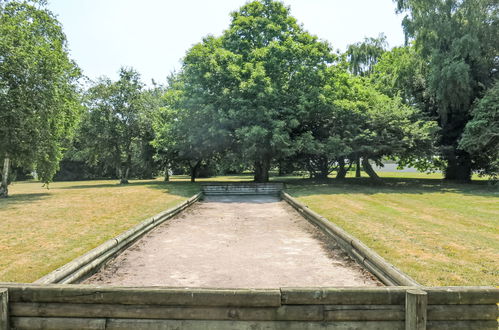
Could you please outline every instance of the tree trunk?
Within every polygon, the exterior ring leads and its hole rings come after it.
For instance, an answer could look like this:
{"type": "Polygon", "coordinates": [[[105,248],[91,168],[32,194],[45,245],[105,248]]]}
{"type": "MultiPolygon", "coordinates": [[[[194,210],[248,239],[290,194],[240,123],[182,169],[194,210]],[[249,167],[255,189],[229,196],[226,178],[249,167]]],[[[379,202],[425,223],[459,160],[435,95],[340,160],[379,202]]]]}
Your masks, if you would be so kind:
{"type": "Polygon", "coordinates": [[[342,157],[338,159],[338,169],[336,179],[345,179],[347,173],[347,169],[345,167],[345,162],[343,157],[342,157]]]}
{"type": "Polygon", "coordinates": [[[127,155],[127,160],[122,165],[123,168],[124,166],[124,170],[125,171],[121,170],[120,184],[127,184],[129,183],[128,179],[131,166],[131,161],[132,155],[130,154],[127,155]]]}
{"type": "Polygon", "coordinates": [[[128,178],[129,169],[126,167],[124,168],[120,168],[119,172],[120,176],[120,184],[127,184],[129,183],[128,178]]]}
{"type": "Polygon", "coordinates": [[[169,182],[170,180],[170,173],[169,175],[170,168],[168,163],[165,167],[164,172],[165,170],[164,178],[164,182],[169,182]]]}
{"type": "Polygon", "coordinates": [[[2,173],[2,180],[0,186],[0,198],[4,198],[8,197],[8,179],[10,164],[10,158],[7,156],[5,156],[4,161],[2,173]]]}
{"type": "Polygon", "coordinates": [[[323,156],[322,158],[321,156],[319,163],[320,169],[319,173],[316,174],[316,178],[320,180],[326,181],[330,172],[330,170],[329,161],[327,157],[323,156]]]}
{"type": "Polygon", "coordinates": [[[123,184],[128,184],[129,182],[128,180],[130,168],[128,165],[125,168],[124,175],[125,176],[121,178],[120,183],[123,184]]]}
{"type": "Polygon", "coordinates": [[[255,170],[254,181],[257,182],[261,183],[268,182],[269,180],[270,161],[270,157],[266,156],[263,156],[262,159],[255,161],[255,170]]]}
{"type": "Polygon", "coordinates": [[[371,179],[379,180],[379,177],[375,171],[373,169],[370,163],[369,162],[368,158],[364,157],[362,159],[362,163],[364,171],[368,174],[371,179]]]}
{"type": "Polygon", "coordinates": [[[189,180],[193,183],[194,183],[196,178],[198,169],[201,163],[201,161],[199,161],[193,166],[192,166],[189,164],[191,170],[190,177],[191,179],[189,180]]]}
{"type": "Polygon", "coordinates": [[[445,170],[445,179],[447,180],[466,181],[470,181],[472,173],[471,168],[471,160],[469,154],[463,151],[457,150],[451,150],[446,156],[447,163],[447,167],[445,170]]]}
{"type": "Polygon", "coordinates": [[[282,160],[280,161],[279,162],[278,176],[280,176],[280,177],[285,175],[285,170],[284,172],[283,165],[284,167],[282,160]]]}
{"type": "Polygon", "coordinates": [[[360,178],[361,176],[361,164],[360,157],[357,157],[356,160],[356,172],[355,176],[356,178],[360,178]]]}

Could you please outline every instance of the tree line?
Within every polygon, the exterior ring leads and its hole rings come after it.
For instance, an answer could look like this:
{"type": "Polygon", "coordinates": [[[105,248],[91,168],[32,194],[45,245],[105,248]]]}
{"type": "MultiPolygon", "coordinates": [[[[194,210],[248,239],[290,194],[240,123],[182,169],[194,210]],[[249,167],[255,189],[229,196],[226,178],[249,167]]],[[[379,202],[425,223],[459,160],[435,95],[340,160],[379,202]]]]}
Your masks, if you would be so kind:
{"type": "Polygon", "coordinates": [[[426,171],[443,169],[446,179],[468,181],[473,172],[495,176],[499,173],[499,118],[497,73],[499,68],[499,47],[498,4],[492,0],[455,0],[432,2],[413,0],[397,0],[397,10],[405,15],[403,26],[407,41],[405,46],[389,49],[383,35],[350,45],[344,53],[334,50],[330,44],[307,32],[290,14],[290,9],[277,0],[261,0],[248,3],[231,15],[231,23],[221,36],[208,36],[187,51],[180,70],[170,76],[164,85],[144,86],[138,72],[131,68],[121,68],[117,82],[104,77],[83,87],[80,69],[68,56],[66,39],[60,24],[42,1],[0,1],[0,160],[3,164],[0,194],[6,197],[12,174],[35,171],[41,181],[48,183],[55,177],[61,179],[117,178],[123,184],[130,178],[151,178],[161,173],[168,179],[170,173],[188,173],[193,181],[199,176],[253,171],[255,182],[268,182],[270,169],[278,169],[281,174],[304,170],[316,179],[325,179],[333,174],[341,180],[351,168],[363,169],[371,178],[378,179],[371,165],[392,158],[401,166],[411,165],[426,171]]]}

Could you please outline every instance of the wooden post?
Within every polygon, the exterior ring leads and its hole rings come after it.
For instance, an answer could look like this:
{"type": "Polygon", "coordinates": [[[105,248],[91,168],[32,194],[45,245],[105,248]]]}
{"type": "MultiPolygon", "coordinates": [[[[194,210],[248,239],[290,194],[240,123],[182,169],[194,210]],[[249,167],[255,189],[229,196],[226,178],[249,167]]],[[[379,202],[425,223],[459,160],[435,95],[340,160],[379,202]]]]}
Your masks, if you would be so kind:
{"type": "Polygon", "coordinates": [[[418,289],[406,290],[405,320],[405,330],[426,330],[427,316],[427,292],[418,289]]]}
{"type": "Polygon", "coordinates": [[[6,330],[10,329],[9,321],[8,308],[8,289],[4,288],[0,288],[0,330],[6,330]]]}

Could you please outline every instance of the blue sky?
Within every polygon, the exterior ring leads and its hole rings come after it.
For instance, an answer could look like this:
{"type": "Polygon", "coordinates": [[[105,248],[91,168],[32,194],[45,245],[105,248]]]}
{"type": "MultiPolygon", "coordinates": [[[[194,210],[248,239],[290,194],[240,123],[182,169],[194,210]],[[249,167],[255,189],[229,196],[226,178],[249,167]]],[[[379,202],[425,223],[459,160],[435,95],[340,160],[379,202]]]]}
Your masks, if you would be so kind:
{"type": "MultiPolygon", "coordinates": [[[[153,79],[160,83],[165,83],[168,74],[180,68],[180,61],[190,47],[208,34],[219,35],[228,27],[230,20],[229,14],[247,2],[246,0],[139,0],[49,0],[49,7],[58,17],[68,38],[71,55],[83,70],[84,74],[93,79],[103,75],[116,79],[120,66],[132,66],[140,72],[144,82],[149,83],[153,79]]],[[[395,14],[395,5],[392,0],[283,0],[285,4],[291,7],[291,14],[311,33],[331,43],[335,49],[344,50],[347,45],[384,32],[391,47],[403,44],[404,38],[401,26],[402,17],[395,14]]]]}

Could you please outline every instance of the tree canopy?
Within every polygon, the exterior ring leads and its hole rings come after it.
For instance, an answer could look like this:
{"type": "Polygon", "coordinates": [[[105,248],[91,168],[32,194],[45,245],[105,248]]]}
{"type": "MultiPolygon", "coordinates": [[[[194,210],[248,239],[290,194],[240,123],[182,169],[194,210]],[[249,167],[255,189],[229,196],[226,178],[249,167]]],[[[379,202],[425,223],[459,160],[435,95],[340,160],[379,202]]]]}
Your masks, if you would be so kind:
{"type": "Polygon", "coordinates": [[[482,97],[497,78],[499,63],[497,56],[499,51],[499,6],[496,0],[453,0],[443,1],[397,0],[398,11],[406,13],[403,24],[407,38],[413,40],[417,51],[427,64],[425,75],[426,91],[434,101],[435,107],[427,110],[436,112],[441,129],[440,154],[447,163],[445,174],[447,179],[469,180],[472,170],[480,166],[467,151],[458,148],[458,142],[471,115],[472,106],[475,100],[482,97]]]}
{"type": "MultiPolygon", "coordinates": [[[[255,181],[268,181],[271,165],[285,161],[298,161],[316,177],[326,178],[332,170],[339,170],[344,175],[345,159],[364,157],[364,167],[375,177],[368,160],[379,162],[383,157],[396,157],[423,149],[431,138],[432,124],[421,121],[415,109],[403,104],[399,98],[386,96],[375,90],[368,79],[357,78],[347,71],[348,65],[332,52],[330,45],[309,34],[300,26],[281,2],[267,0],[250,2],[233,14],[231,24],[221,37],[208,37],[190,49],[184,59],[182,71],[176,75],[167,91],[163,116],[157,125],[157,146],[170,151],[170,156],[189,161],[191,170],[202,162],[229,153],[239,155],[242,162],[254,163],[255,181]]],[[[366,40],[366,49],[376,48],[377,52],[366,51],[366,63],[357,65],[371,72],[374,64],[384,51],[384,38],[366,40]]]]}
{"type": "Polygon", "coordinates": [[[62,156],[64,146],[69,140],[79,116],[78,80],[81,72],[68,55],[66,38],[59,23],[51,12],[43,7],[43,2],[24,2],[9,1],[0,3],[0,159],[3,160],[2,183],[0,187],[0,196],[8,196],[9,171],[12,165],[21,166],[35,170],[42,181],[48,184],[58,168],[58,163],[62,156]]]}
{"type": "MultiPolygon", "coordinates": [[[[138,72],[130,68],[122,68],[119,73],[119,78],[115,83],[107,78],[102,78],[98,81],[88,90],[84,102],[86,109],[79,132],[81,143],[81,148],[85,155],[86,161],[92,165],[102,164],[107,167],[115,170],[116,176],[122,184],[128,183],[129,175],[132,168],[132,158],[134,154],[134,149],[140,147],[141,140],[149,135],[152,130],[152,124],[149,111],[155,110],[155,102],[148,102],[138,72]]],[[[146,143],[153,139],[152,135],[146,143]]]]}

